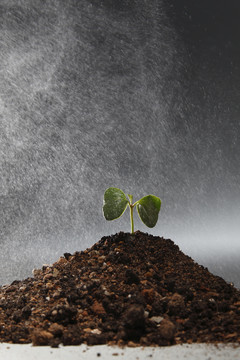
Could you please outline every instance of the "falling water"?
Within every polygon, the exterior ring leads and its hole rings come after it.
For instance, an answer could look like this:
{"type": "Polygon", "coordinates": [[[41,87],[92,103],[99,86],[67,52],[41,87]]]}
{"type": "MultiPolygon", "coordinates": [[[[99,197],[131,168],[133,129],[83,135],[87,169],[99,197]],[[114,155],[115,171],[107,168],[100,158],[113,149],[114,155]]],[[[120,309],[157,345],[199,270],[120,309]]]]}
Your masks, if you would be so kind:
{"type": "MultiPolygon", "coordinates": [[[[54,261],[65,252],[72,252],[88,247],[105,235],[123,230],[129,231],[129,220],[127,215],[115,222],[105,223],[101,211],[103,191],[109,186],[118,186],[136,198],[151,193],[160,196],[163,203],[158,225],[150,232],[172,238],[186,252],[230,281],[235,281],[239,267],[231,267],[227,274],[226,267],[239,249],[239,150],[239,115],[237,90],[240,83],[234,78],[239,71],[234,57],[229,54],[228,70],[224,70],[226,57],[218,53],[218,47],[205,39],[193,46],[179,24],[176,1],[160,1],[71,0],[64,2],[60,0],[42,1],[2,0],[0,7],[1,26],[0,39],[0,157],[1,176],[0,183],[0,240],[1,244],[0,263],[0,284],[31,275],[32,268],[54,261]]],[[[144,231],[148,231],[136,218],[136,227],[144,231]]],[[[190,23],[195,19],[185,14],[190,23]]]]}

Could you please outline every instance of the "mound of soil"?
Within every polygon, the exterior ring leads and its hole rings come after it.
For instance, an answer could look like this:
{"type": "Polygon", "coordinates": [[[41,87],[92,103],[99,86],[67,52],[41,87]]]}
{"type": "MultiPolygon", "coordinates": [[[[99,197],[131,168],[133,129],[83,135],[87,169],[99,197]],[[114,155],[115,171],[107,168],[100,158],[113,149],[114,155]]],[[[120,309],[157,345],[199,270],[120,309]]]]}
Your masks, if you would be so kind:
{"type": "Polygon", "coordinates": [[[167,345],[197,342],[240,342],[240,292],[221,278],[214,275],[180,251],[173,241],[139,232],[132,235],[122,232],[112,236],[104,237],[89,249],[71,254],[67,253],[52,265],[34,271],[34,278],[28,278],[22,281],[14,281],[11,285],[3,286],[0,290],[0,341],[15,343],[32,343],[36,345],[46,345],[57,346],[61,343],[65,345],[74,345],[85,343],[92,345],[104,343],[134,346],[139,345],[167,345]]]}

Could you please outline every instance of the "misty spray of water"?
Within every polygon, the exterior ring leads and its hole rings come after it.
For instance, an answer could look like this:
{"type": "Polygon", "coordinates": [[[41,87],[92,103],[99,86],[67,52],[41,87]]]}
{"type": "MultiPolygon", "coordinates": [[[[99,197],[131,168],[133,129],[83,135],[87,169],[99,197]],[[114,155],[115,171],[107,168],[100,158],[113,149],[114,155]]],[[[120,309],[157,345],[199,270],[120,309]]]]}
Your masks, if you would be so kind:
{"type": "MultiPolygon", "coordinates": [[[[218,129],[228,115],[217,108],[210,87],[203,85],[208,76],[200,71],[191,80],[191,62],[182,38],[178,34],[167,14],[165,2],[109,1],[30,1],[1,1],[0,76],[0,163],[1,170],[0,189],[0,239],[1,243],[0,264],[0,284],[31,275],[32,268],[54,261],[65,252],[72,252],[83,249],[99,240],[101,236],[120,231],[131,231],[127,215],[115,222],[106,223],[102,216],[102,199],[105,188],[115,186],[133,194],[136,199],[150,193],[157,195],[162,199],[162,208],[158,224],[152,233],[171,237],[192,255],[197,247],[203,254],[209,243],[213,220],[216,230],[213,244],[217,243],[218,231],[216,209],[223,206],[224,195],[226,214],[238,189],[239,173],[230,167],[221,144],[222,138],[218,129]],[[205,103],[198,103],[199,94],[205,103]]],[[[136,227],[144,231],[148,230],[136,218],[136,227]]],[[[236,217],[234,204],[231,214],[231,219],[236,217]]],[[[236,237],[239,231],[231,220],[236,237]]],[[[232,132],[236,137],[236,127],[232,126],[232,132]]],[[[222,235],[221,244],[227,239],[222,235]]],[[[222,210],[222,222],[226,220],[222,210]]],[[[222,233],[230,230],[223,228],[222,233]]]]}

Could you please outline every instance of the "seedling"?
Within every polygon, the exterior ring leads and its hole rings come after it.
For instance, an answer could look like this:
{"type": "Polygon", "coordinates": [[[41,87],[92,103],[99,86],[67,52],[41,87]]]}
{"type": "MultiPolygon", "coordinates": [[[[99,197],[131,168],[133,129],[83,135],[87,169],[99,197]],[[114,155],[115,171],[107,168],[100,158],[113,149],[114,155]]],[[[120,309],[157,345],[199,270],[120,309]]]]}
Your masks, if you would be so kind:
{"type": "Polygon", "coordinates": [[[114,220],[122,216],[128,205],[130,209],[131,232],[133,235],[134,231],[133,208],[136,206],[139,216],[143,223],[148,227],[153,228],[156,224],[158,219],[158,215],[161,207],[161,199],[153,195],[148,195],[133,203],[133,196],[128,194],[128,199],[124,192],[117,188],[111,187],[106,190],[104,194],[103,211],[104,216],[106,220],[114,220]]]}

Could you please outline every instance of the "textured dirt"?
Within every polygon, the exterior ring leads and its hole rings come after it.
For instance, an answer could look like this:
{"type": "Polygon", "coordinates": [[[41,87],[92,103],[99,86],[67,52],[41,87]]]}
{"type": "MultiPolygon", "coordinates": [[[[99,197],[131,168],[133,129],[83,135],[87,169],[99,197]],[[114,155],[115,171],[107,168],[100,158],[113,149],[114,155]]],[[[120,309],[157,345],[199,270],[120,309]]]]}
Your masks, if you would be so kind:
{"type": "Polygon", "coordinates": [[[0,341],[14,343],[32,343],[36,345],[46,345],[57,346],[61,343],[65,345],[74,345],[85,343],[92,345],[107,343],[132,346],[143,345],[156,345],[161,346],[185,343],[201,342],[206,343],[240,343],[240,292],[221,278],[214,275],[180,251],[173,241],[139,232],[132,235],[122,232],[112,236],[104,237],[90,248],[72,255],[67,253],[52,265],[34,271],[34,278],[28,278],[22,281],[16,281],[0,288],[0,341]]]}

